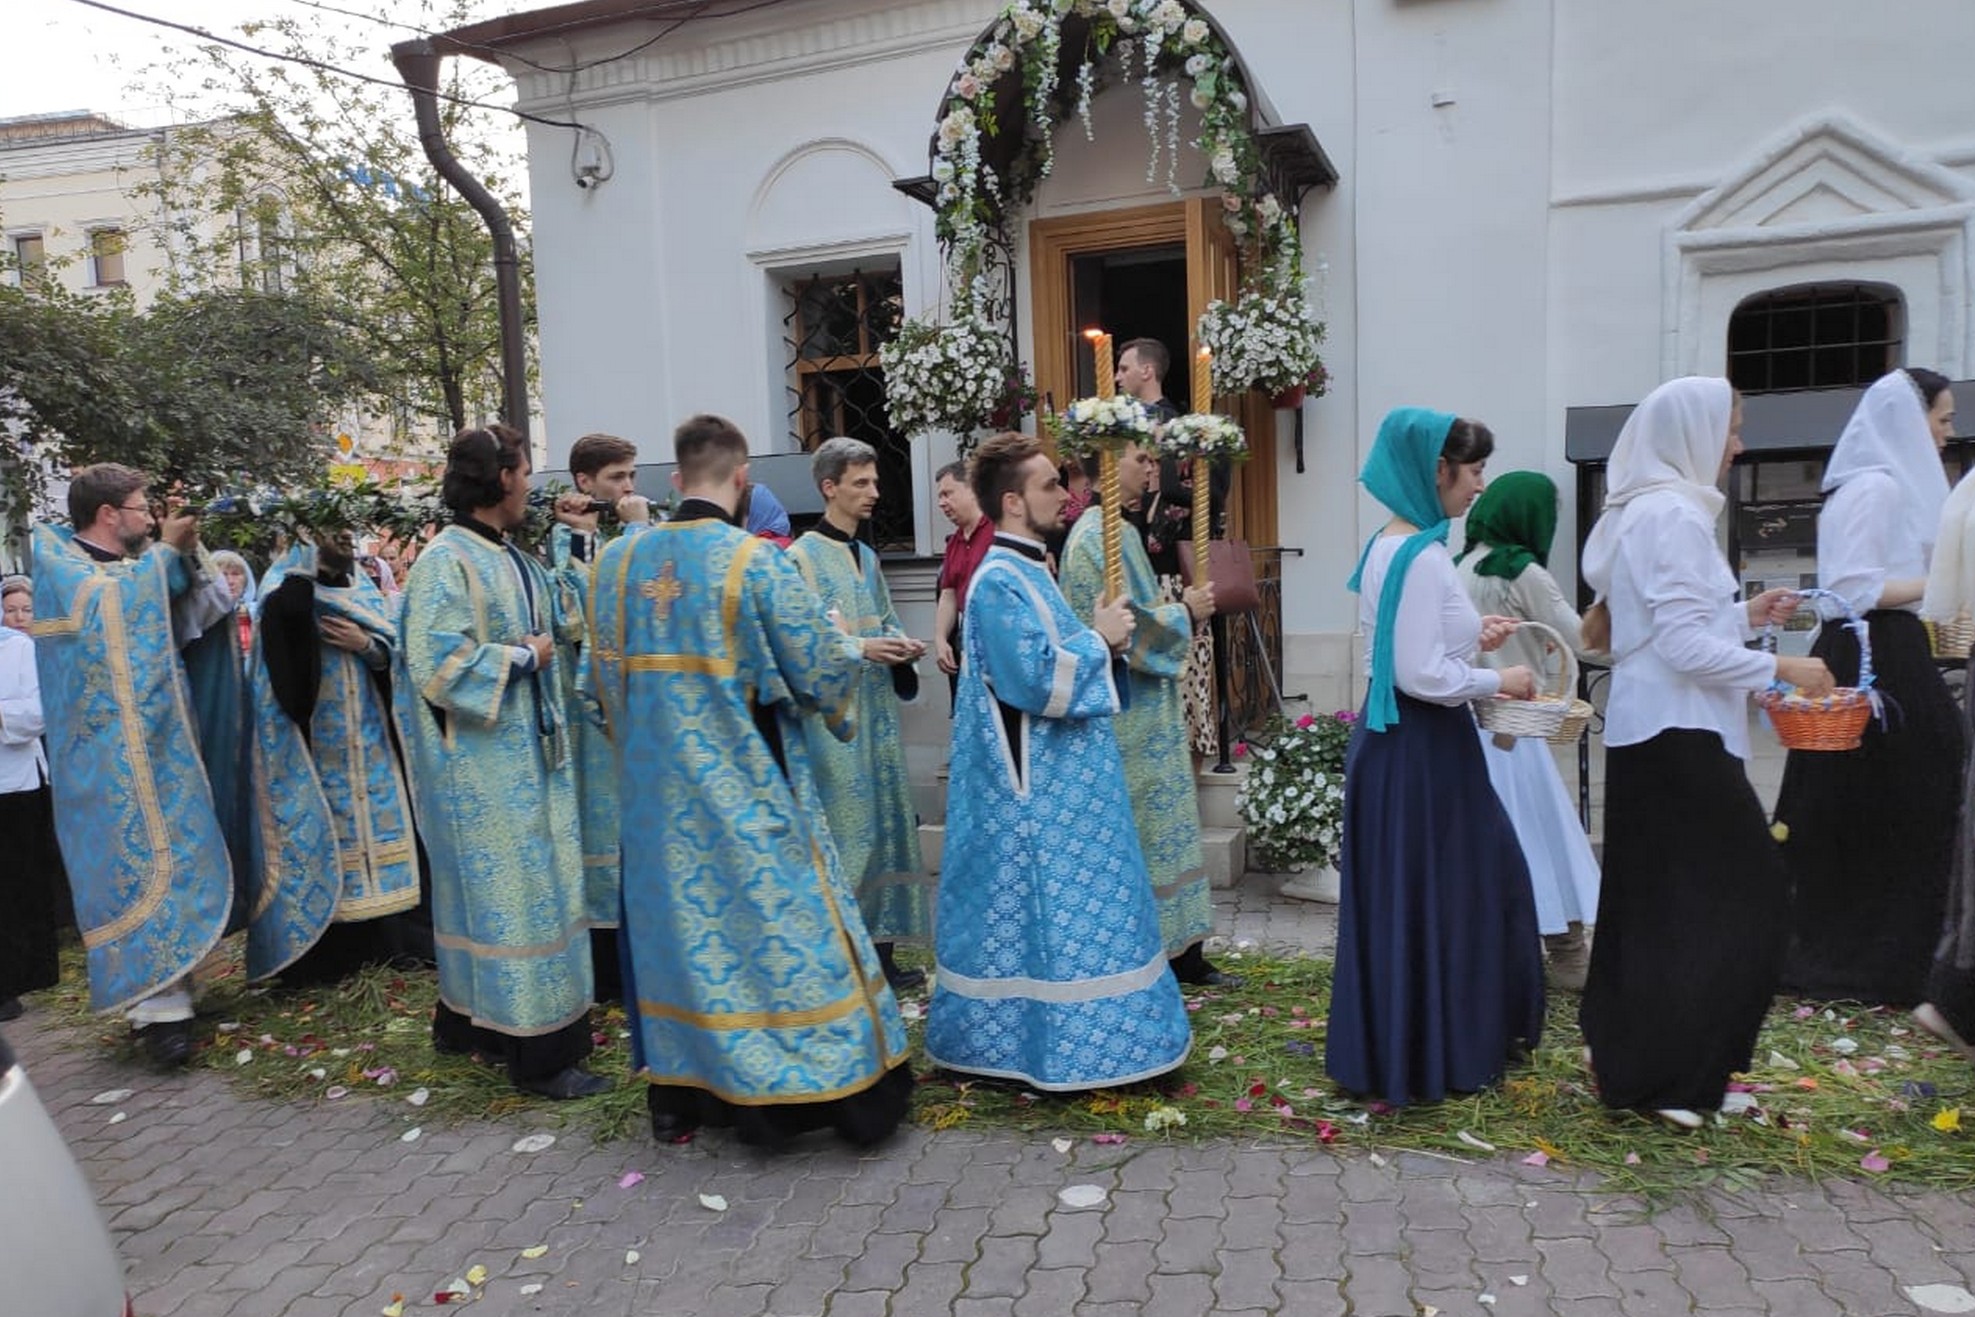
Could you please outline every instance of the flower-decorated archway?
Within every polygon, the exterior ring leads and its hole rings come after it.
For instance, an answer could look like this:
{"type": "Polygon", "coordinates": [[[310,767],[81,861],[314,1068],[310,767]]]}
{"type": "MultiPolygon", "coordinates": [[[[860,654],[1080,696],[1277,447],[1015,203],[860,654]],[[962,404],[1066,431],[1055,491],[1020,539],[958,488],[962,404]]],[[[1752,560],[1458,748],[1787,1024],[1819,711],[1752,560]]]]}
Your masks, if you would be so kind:
{"type": "Polygon", "coordinates": [[[943,251],[949,314],[944,321],[907,321],[886,354],[887,389],[894,423],[906,430],[949,429],[961,434],[1008,421],[1022,400],[1024,372],[1015,357],[1007,219],[1052,171],[1054,129],[1069,117],[1088,118],[1091,99],[1111,83],[1136,83],[1144,100],[1149,152],[1148,182],[1162,177],[1174,195],[1203,184],[1219,190],[1226,230],[1242,245],[1242,292],[1232,303],[1214,303],[1198,330],[1215,348],[1214,390],[1222,395],[1322,381],[1316,346],[1323,335],[1304,294],[1298,210],[1307,188],[1334,184],[1338,175],[1307,125],[1282,126],[1254,87],[1232,43],[1208,14],[1186,0],[1014,0],[968,49],[941,103],[927,177],[894,184],[933,207],[943,251]],[[1177,173],[1182,94],[1201,115],[1196,145],[1208,168],[1207,179],[1182,180],[1177,173]]]}

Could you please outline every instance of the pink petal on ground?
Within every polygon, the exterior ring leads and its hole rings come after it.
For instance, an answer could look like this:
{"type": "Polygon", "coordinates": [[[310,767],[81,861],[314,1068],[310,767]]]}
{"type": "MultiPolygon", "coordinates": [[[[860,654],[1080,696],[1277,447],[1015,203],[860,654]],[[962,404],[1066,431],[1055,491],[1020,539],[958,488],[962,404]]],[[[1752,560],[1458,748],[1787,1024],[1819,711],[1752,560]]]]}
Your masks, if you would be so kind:
{"type": "Polygon", "coordinates": [[[626,1172],[618,1181],[618,1188],[626,1190],[633,1188],[645,1178],[641,1172],[634,1170],[626,1172]]]}
{"type": "Polygon", "coordinates": [[[1092,1136],[1091,1140],[1093,1144],[1110,1146],[1121,1145],[1127,1143],[1127,1136],[1120,1133],[1100,1133],[1092,1136]]]}
{"type": "Polygon", "coordinates": [[[1522,1159],[1522,1164],[1534,1167],[1546,1167],[1550,1160],[1549,1154],[1539,1150],[1528,1155],[1522,1159]]]}
{"type": "Polygon", "coordinates": [[[1877,1149],[1863,1157],[1860,1162],[1861,1168],[1870,1173],[1882,1173],[1890,1169],[1890,1162],[1877,1149]]]}
{"type": "Polygon", "coordinates": [[[1238,1112],[1247,1112],[1251,1111],[1253,1105],[1250,1099],[1244,1097],[1234,1101],[1232,1108],[1238,1112]]]}
{"type": "Polygon", "coordinates": [[[1624,1158],[1624,1164],[1629,1165],[1637,1165],[1641,1164],[1641,1159],[1636,1152],[1628,1152],[1624,1158]]]}

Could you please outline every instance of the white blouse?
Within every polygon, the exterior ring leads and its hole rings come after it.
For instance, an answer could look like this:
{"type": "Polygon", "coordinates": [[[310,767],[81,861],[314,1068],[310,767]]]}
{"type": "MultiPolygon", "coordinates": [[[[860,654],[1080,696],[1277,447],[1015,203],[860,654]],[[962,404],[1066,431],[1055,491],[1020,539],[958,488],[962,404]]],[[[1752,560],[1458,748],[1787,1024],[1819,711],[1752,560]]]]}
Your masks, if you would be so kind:
{"type": "Polygon", "coordinates": [[[0,794],[34,791],[46,781],[46,763],[40,741],[44,726],[39,692],[34,641],[24,633],[0,626],[0,794]]]}
{"type": "Polygon", "coordinates": [[[1748,626],[1746,606],[1737,600],[1738,586],[1716,543],[1713,526],[1698,508],[1673,491],[1642,495],[1624,510],[1607,597],[1616,662],[1603,732],[1608,746],[1637,745],[1673,728],[1716,732],[1731,755],[1748,759],[1748,696],[1767,688],[1775,678],[1776,657],[1744,646],[1754,633],[1748,626]]]}
{"type": "MultiPolygon", "coordinates": [[[[1447,547],[1433,542],[1418,554],[1407,573],[1402,587],[1393,640],[1395,689],[1422,701],[1451,706],[1500,693],[1500,674],[1472,664],[1478,648],[1481,617],[1463,588],[1447,547]]],[[[1367,669],[1375,643],[1378,603],[1385,576],[1405,536],[1388,534],[1375,541],[1365,561],[1360,582],[1359,618],[1366,637],[1367,669]]]]}
{"type": "MultiPolygon", "coordinates": [[[[1828,497],[1818,517],[1817,551],[1820,586],[1844,597],[1857,615],[1877,607],[1887,581],[1926,577],[1929,563],[1898,482],[1884,471],[1867,471],[1854,476],[1828,497]]],[[[1918,612],[1918,600],[1900,607],[1918,612]]]]}
{"type": "MultiPolygon", "coordinates": [[[[1542,565],[1532,562],[1513,580],[1479,574],[1475,569],[1485,555],[1479,547],[1456,566],[1463,585],[1480,613],[1540,622],[1556,631],[1579,658],[1605,659],[1584,648],[1581,638],[1581,619],[1554,578],[1542,565]]],[[[1531,668],[1541,688],[1561,661],[1550,655],[1547,638],[1532,630],[1517,630],[1494,652],[1481,655],[1478,662],[1495,669],[1519,665],[1531,668]]]]}

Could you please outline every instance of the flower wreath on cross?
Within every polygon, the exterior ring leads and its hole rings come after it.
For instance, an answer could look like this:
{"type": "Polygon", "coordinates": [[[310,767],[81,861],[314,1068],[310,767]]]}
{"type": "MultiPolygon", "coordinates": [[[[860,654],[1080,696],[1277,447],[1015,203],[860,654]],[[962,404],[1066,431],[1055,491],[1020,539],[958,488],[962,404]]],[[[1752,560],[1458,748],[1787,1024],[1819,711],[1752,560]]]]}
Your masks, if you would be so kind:
{"type": "Polygon", "coordinates": [[[1147,182],[1160,177],[1177,196],[1182,80],[1202,122],[1195,145],[1208,162],[1208,184],[1219,188],[1227,230],[1245,247],[1244,287],[1233,303],[1212,303],[1198,330],[1215,352],[1215,392],[1231,395],[1254,387],[1276,392],[1302,382],[1321,392],[1322,369],[1316,353],[1324,331],[1307,303],[1297,216],[1269,190],[1237,60],[1212,26],[1178,0],[1015,0],[962,62],[950,87],[935,139],[932,169],[938,238],[942,241],[952,312],[945,324],[909,319],[881,355],[893,423],[908,430],[946,427],[966,437],[987,422],[1003,380],[1018,373],[1004,331],[992,321],[988,260],[991,235],[1008,206],[1022,204],[1053,168],[1053,129],[1073,112],[1092,136],[1090,106],[1100,78],[1116,73],[1141,84],[1150,146],[1147,182]],[[1084,45],[1073,90],[1060,86],[1065,20],[1073,16],[1085,25],[1084,45]],[[983,141],[1018,132],[1025,139],[1005,181],[983,158],[983,141]],[[1022,85],[1022,123],[1002,124],[996,114],[996,85],[1019,68],[1022,85]]]}

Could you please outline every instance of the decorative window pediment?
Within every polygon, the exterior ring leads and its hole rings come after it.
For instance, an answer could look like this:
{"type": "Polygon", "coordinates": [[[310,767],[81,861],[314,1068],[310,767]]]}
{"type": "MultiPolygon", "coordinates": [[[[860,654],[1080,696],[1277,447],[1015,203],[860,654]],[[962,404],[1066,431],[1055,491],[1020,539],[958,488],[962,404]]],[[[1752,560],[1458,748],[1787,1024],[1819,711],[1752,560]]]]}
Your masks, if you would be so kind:
{"type": "Polygon", "coordinates": [[[1975,199],[1975,188],[1950,170],[1911,157],[1844,118],[1825,118],[1806,123],[1788,137],[1777,141],[1689,206],[1674,227],[1683,233],[1839,223],[1867,216],[1939,210],[1975,199]]]}

